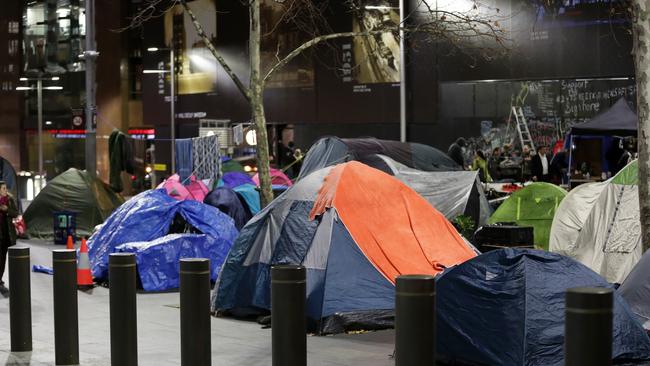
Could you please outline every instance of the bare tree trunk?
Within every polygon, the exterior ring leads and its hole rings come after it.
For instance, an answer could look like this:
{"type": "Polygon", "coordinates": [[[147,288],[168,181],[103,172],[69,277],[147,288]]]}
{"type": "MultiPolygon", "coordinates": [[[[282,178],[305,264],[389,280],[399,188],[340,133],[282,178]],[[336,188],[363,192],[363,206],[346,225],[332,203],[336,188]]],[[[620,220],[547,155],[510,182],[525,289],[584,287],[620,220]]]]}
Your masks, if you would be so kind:
{"type": "Polygon", "coordinates": [[[252,0],[249,6],[250,12],[250,23],[249,48],[251,69],[250,86],[250,97],[251,112],[255,122],[257,137],[257,161],[263,207],[269,204],[273,200],[273,195],[269,168],[270,168],[268,137],[263,102],[263,81],[260,74],[261,65],[260,50],[261,37],[260,18],[260,4],[261,0],[252,0]]]}
{"type": "Polygon", "coordinates": [[[643,249],[644,253],[650,246],[650,121],[649,107],[650,95],[649,81],[650,61],[650,21],[648,11],[650,7],[650,0],[635,0],[634,9],[634,49],[637,90],[637,107],[639,120],[638,137],[639,161],[638,165],[639,204],[640,210],[643,249]]]}

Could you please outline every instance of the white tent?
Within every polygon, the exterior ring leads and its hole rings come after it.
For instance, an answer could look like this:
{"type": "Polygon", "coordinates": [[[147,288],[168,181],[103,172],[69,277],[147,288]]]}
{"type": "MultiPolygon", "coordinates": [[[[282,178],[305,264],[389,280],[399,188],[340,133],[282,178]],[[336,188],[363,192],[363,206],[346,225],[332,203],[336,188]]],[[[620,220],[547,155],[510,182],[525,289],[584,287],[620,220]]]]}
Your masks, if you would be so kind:
{"type": "Polygon", "coordinates": [[[571,257],[586,265],[612,283],[622,283],[641,257],[642,253],[637,177],[637,161],[630,164],[615,176],[606,182],[581,185],[569,193],[559,206],[553,221],[550,235],[549,250],[571,257]]]}

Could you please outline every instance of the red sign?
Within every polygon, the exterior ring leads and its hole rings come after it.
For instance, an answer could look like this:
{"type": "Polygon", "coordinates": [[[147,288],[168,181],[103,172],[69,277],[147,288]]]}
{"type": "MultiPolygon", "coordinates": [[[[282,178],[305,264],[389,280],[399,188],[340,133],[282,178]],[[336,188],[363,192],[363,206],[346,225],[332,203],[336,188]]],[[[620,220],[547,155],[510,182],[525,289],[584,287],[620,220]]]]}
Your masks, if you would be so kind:
{"type": "Polygon", "coordinates": [[[128,129],[128,134],[133,135],[155,135],[155,129],[151,128],[130,128],[132,129],[128,129]]]}

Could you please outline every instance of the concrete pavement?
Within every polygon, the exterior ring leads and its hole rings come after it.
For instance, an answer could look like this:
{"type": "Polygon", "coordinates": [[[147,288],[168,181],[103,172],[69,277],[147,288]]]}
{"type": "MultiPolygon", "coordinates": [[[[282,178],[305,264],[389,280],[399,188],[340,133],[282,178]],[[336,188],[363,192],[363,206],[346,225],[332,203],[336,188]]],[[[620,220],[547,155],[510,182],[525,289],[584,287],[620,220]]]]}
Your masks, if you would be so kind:
{"type": "MultiPolygon", "coordinates": [[[[180,330],[179,293],[164,293],[148,294],[142,293],[137,295],[138,309],[138,337],[139,365],[180,365],[180,330]]],[[[9,311],[9,299],[0,296],[0,365],[54,365],[54,339],[52,297],[52,276],[32,272],[32,284],[33,352],[21,354],[10,354],[9,311]]],[[[394,331],[383,331],[356,335],[308,336],[308,365],[331,365],[382,366],[393,365],[394,361],[390,358],[394,345],[394,331]]],[[[246,366],[271,365],[271,329],[262,329],[258,323],[211,317],[212,343],[212,364],[222,366],[246,366]]],[[[90,294],[78,291],[79,312],[80,358],[82,365],[104,366],[110,364],[109,310],[108,289],[97,286],[90,294]]],[[[36,241],[21,241],[31,248],[31,263],[51,267],[51,250],[62,247],[36,241]]]]}

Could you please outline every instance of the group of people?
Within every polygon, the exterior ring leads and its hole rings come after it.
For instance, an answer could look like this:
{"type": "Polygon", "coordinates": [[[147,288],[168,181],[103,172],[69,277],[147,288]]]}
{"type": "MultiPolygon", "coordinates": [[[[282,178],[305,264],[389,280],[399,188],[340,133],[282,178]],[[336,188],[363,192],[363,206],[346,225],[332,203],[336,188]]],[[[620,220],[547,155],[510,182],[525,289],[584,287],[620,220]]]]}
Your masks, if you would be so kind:
{"type": "Polygon", "coordinates": [[[566,175],[568,167],[567,156],[563,150],[553,156],[549,155],[548,146],[539,146],[533,154],[528,146],[524,146],[521,151],[515,150],[508,145],[494,148],[489,155],[480,149],[475,149],[472,159],[466,159],[467,144],[464,138],[459,138],[449,147],[448,154],[451,159],[466,169],[478,171],[481,182],[501,181],[505,179],[526,180],[545,182],[561,183],[566,175]]]}

